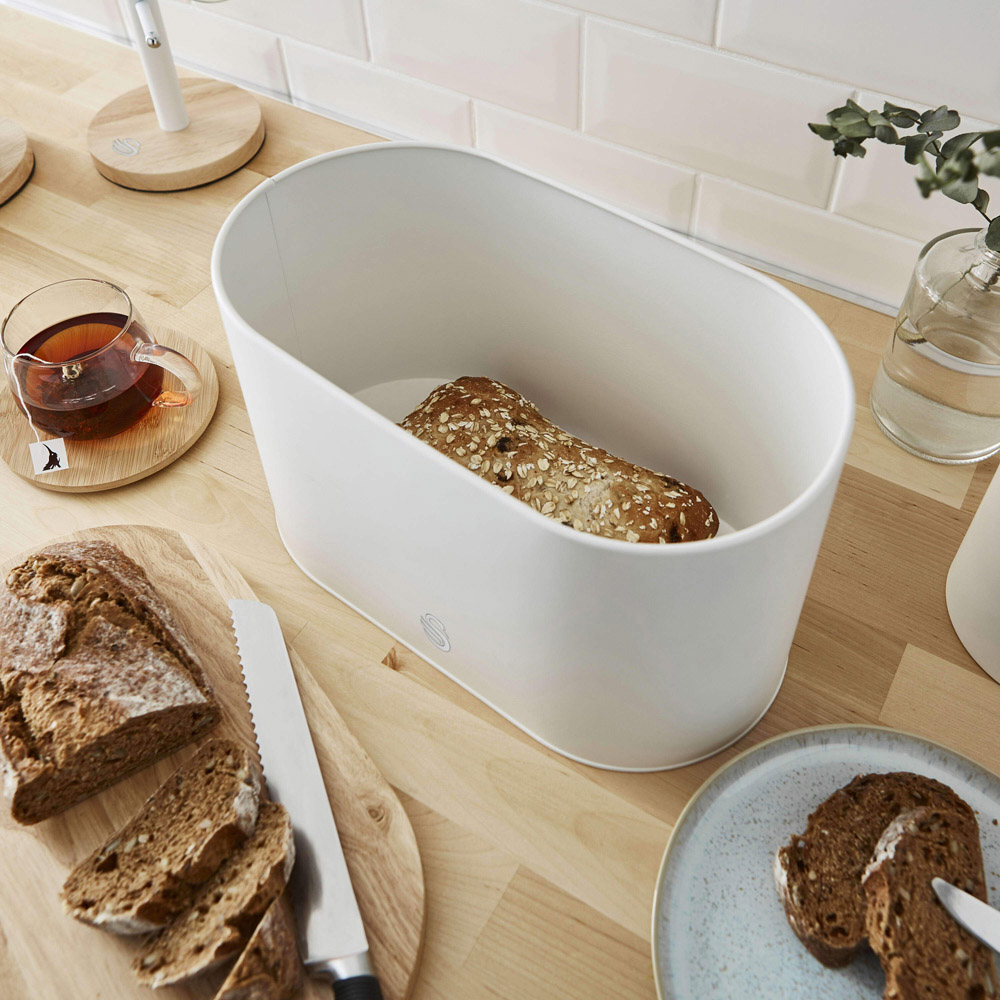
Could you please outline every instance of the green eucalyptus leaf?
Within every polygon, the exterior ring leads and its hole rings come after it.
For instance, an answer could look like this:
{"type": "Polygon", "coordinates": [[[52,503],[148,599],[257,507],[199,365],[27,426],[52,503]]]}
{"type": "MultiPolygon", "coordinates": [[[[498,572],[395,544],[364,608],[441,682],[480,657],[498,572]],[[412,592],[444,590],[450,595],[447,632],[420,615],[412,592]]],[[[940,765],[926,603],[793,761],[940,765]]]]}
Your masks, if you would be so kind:
{"type": "Polygon", "coordinates": [[[835,155],[847,157],[845,156],[849,155],[863,158],[866,154],[865,148],[862,142],[856,139],[846,138],[840,138],[834,145],[833,150],[835,155]]]}
{"type": "Polygon", "coordinates": [[[866,117],[868,116],[869,112],[851,99],[849,97],[846,101],[846,106],[851,109],[861,114],[866,117]]]}
{"type": "Polygon", "coordinates": [[[980,172],[989,176],[1000,176],[1000,148],[997,148],[979,152],[975,157],[975,165],[980,172]]]}
{"type": "Polygon", "coordinates": [[[867,138],[875,135],[875,128],[868,124],[865,120],[852,123],[837,127],[843,136],[850,138],[867,138]]]}
{"type": "Polygon", "coordinates": [[[979,189],[975,198],[972,203],[975,208],[982,213],[985,214],[989,204],[989,193],[982,189],[979,189]]]}
{"type": "Polygon", "coordinates": [[[971,132],[956,135],[947,140],[942,147],[942,152],[947,158],[967,149],[974,143],[983,136],[983,132],[971,132]]]}
{"type": "Polygon", "coordinates": [[[944,184],[941,189],[944,194],[951,199],[964,204],[973,203],[978,194],[978,184],[976,178],[957,178],[944,184]]]}
{"type": "Polygon", "coordinates": [[[923,197],[926,198],[935,190],[939,188],[938,179],[936,175],[924,158],[921,158],[917,164],[917,171],[916,182],[923,197]]]}
{"type": "Polygon", "coordinates": [[[936,109],[926,111],[921,114],[918,130],[924,132],[930,132],[935,130],[946,131],[956,128],[961,123],[960,115],[943,105],[936,109]]]}
{"type": "Polygon", "coordinates": [[[875,137],[881,142],[889,144],[895,144],[898,140],[898,134],[893,126],[888,124],[879,124],[875,126],[875,137]]]}
{"type": "Polygon", "coordinates": [[[991,221],[986,231],[985,241],[986,245],[990,250],[1000,253],[1000,215],[991,221]]]}
{"type": "Polygon", "coordinates": [[[985,132],[982,137],[983,143],[987,149],[992,149],[1000,147],[1000,130],[985,132]]]}
{"type": "Polygon", "coordinates": [[[908,164],[917,164],[931,140],[929,136],[923,134],[919,134],[905,137],[902,141],[904,146],[904,158],[908,164]]]}
{"type": "Polygon", "coordinates": [[[873,111],[869,112],[866,119],[870,125],[874,126],[885,125],[889,125],[890,123],[881,113],[874,109],[873,111]]]}
{"type": "Polygon", "coordinates": [[[913,109],[898,106],[890,102],[884,102],[883,113],[887,115],[902,115],[911,118],[915,121],[919,120],[919,112],[913,109]]]}
{"type": "Polygon", "coordinates": [[[832,112],[828,115],[829,123],[842,131],[845,127],[859,123],[863,123],[867,124],[866,117],[853,110],[847,109],[838,109],[838,111],[832,112]]]}
{"type": "Polygon", "coordinates": [[[825,140],[835,141],[840,134],[835,127],[826,124],[808,123],[808,128],[813,132],[825,140]]]}

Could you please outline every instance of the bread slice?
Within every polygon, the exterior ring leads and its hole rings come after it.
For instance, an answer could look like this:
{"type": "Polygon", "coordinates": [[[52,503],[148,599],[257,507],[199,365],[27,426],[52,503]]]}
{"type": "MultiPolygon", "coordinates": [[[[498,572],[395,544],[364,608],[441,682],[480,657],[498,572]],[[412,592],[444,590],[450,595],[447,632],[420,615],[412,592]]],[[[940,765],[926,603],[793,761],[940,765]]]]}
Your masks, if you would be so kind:
{"type": "Polygon", "coordinates": [[[141,811],[106,843],[75,868],[64,883],[62,894],[64,908],[72,917],[117,933],[138,934],[160,929],[188,906],[196,886],[207,880],[223,862],[254,830],[258,814],[259,780],[249,753],[233,741],[220,739],[208,742],[146,801],[141,811]]]}
{"type": "Polygon", "coordinates": [[[923,807],[900,815],[885,829],[862,880],[868,905],[866,923],[869,942],[880,960],[886,977],[885,1000],[970,1000],[996,997],[998,982],[992,952],[965,931],[947,912],[937,898],[930,882],[936,875],[985,901],[987,897],[978,826],[974,817],[958,812],[923,807]]]}
{"type": "Polygon", "coordinates": [[[525,397],[501,383],[487,377],[463,377],[438,387],[399,425],[482,478],[554,520],[581,531],[627,542],[671,543],[710,538],[718,532],[719,520],[710,503],[699,491],[667,476],[628,462],[572,436],[550,422],[525,397]]]}
{"type": "Polygon", "coordinates": [[[291,824],[286,809],[278,803],[261,802],[256,830],[239,850],[229,857],[212,878],[197,890],[189,907],[162,932],[144,943],[133,965],[140,982],[155,987],[178,983],[204,972],[231,958],[245,946],[266,911],[285,887],[294,862],[294,849],[291,824]]]}
{"type": "Polygon", "coordinates": [[[866,942],[865,894],[860,881],[882,832],[897,815],[921,806],[950,810],[975,821],[971,809],[951,788],[930,778],[907,772],[859,775],[820,804],[808,818],[806,831],[778,850],[773,873],[789,924],[808,950],[823,964],[832,967],[847,965],[866,942]]]}
{"type": "Polygon", "coordinates": [[[282,894],[267,911],[216,995],[215,1000],[286,1000],[299,990],[303,979],[303,971],[296,939],[293,919],[286,896],[282,894]]]}
{"type": "Polygon", "coordinates": [[[192,646],[141,568],[113,545],[103,541],[79,541],[50,545],[11,571],[0,594],[0,764],[14,819],[31,824],[57,813],[190,742],[218,721],[219,708],[192,646]]]}

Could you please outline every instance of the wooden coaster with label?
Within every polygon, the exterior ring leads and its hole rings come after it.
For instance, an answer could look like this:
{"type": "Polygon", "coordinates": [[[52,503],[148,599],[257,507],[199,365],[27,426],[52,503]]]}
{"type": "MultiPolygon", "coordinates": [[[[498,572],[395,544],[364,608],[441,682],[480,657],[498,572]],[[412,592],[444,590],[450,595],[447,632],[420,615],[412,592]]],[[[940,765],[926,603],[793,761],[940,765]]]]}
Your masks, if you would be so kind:
{"type": "MultiPolygon", "coordinates": [[[[148,330],[158,343],[178,350],[193,362],[201,375],[202,389],[191,403],[182,407],[154,407],[134,426],[110,438],[88,441],[64,441],[69,467],[35,474],[30,448],[37,440],[32,428],[12,393],[8,379],[0,388],[0,456],[16,474],[40,487],[60,492],[91,492],[114,488],[147,477],[173,462],[191,447],[205,430],[214,413],[218,399],[218,381],[210,355],[196,341],[174,330],[148,325],[148,330]]],[[[43,442],[51,435],[41,430],[39,436],[43,442]]]]}
{"type": "Polygon", "coordinates": [[[19,125],[11,119],[0,116],[0,205],[12,197],[28,180],[34,165],[34,156],[26,135],[19,125]]]}
{"type": "Polygon", "coordinates": [[[215,80],[198,78],[181,80],[181,86],[191,123],[181,131],[167,132],[160,129],[148,90],[145,86],[126,92],[103,107],[90,122],[87,138],[89,151],[99,172],[112,181],[128,188],[150,191],[168,191],[186,189],[216,180],[240,168],[255,155],[264,140],[265,128],[259,103],[252,95],[230,84],[215,80]]]}

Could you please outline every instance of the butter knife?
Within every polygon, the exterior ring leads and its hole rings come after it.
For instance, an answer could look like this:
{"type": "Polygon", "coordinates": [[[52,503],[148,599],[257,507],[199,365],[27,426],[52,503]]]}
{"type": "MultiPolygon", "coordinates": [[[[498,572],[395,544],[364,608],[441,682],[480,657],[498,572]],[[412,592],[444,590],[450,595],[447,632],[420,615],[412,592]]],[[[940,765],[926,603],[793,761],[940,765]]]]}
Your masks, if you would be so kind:
{"type": "Polygon", "coordinates": [[[288,809],[294,830],[296,860],[290,884],[290,895],[297,918],[303,962],[308,976],[332,981],[335,1000],[383,1000],[371,963],[367,938],[293,672],[276,615],[268,605],[254,601],[232,599],[229,603],[245,684],[249,697],[254,728],[269,795],[288,809]]]}
{"type": "Polygon", "coordinates": [[[932,887],[943,906],[958,923],[981,942],[996,951],[1000,951],[1000,912],[973,895],[953,885],[940,877],[934,877],[931,882],[932,887]]]}

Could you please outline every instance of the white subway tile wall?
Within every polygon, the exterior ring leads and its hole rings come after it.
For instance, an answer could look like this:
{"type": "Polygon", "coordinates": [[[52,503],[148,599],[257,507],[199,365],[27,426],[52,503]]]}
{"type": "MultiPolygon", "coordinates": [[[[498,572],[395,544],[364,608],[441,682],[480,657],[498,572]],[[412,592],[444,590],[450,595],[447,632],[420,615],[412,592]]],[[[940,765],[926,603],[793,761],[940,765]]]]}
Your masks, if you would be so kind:
{"type": "MultiPolygon", "coordinates": [[[[654,221],[804,278],[872,301],[890,312],[898,304],[920,245],[942,231],[979,225],[977,212],[937,194],[922,200],[900,150],[870,142],[867,157],[844,161],[805,127],[849,96],[872,108],[887,100],[921,109],[945,103],[963,113],[967,129],[996,128],[1000,118],[1000,64],[991,51],[1000,32],[1000,4],[993,0],[953,0],[946,13],[933,18],[910,0],[795,0],[348,0],[233,0],[209,7],[183,0],[160,0],[177,60],[386,135],[475,146],[654,221]]],[[[116,0],[0,0],[119,39],[125,27],[116,0]]],[[[989,178],[983,185],[1000,206],[1000,181],[989,178]]]]}

